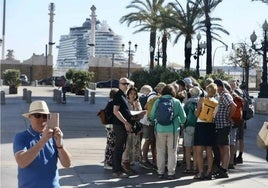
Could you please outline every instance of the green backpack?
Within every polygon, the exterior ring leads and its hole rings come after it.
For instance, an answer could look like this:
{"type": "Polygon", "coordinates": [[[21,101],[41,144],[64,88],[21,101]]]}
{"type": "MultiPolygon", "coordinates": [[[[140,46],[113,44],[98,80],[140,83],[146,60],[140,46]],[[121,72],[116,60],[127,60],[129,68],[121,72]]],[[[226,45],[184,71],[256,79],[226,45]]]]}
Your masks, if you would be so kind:
{"type": "Polygon", "coordinates": [[[197,102],[192,101],[187,103],[186,103],[184,107],[184,108],[186,115],[186,122],[184,123],[185,127],[192,126],[193,128],[196,124],[197,120],[197,118],[194,113],[197,106],[197,102]]]}

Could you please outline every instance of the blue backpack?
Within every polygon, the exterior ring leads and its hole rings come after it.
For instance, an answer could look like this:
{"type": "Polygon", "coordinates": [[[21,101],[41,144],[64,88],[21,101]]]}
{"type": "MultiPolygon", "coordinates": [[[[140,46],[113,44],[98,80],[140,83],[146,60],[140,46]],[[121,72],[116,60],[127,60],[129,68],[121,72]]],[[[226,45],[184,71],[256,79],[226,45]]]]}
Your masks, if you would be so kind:
{"type": "Polygon", "coordinates": [[[163,97],[159,98],[158,106],[156,112],[156,117],[157,123],[161,124],[162,125],[168,125],[172,124],[174,116],[174,108],[173,99],[171,98],[161,98],[163,97]]]}

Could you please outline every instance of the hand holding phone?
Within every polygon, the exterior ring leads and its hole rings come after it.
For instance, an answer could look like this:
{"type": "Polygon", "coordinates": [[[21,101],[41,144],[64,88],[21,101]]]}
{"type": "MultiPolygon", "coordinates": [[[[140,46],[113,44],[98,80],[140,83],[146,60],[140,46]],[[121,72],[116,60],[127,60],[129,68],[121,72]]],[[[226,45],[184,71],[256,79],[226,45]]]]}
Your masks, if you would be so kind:
{"type": "Polygon", "coordinates": [[[50,113],[49,115],[48,113],[47,120],[47,127],[54,130],[55,127],[59,127],[59,113],[50,113]]]}

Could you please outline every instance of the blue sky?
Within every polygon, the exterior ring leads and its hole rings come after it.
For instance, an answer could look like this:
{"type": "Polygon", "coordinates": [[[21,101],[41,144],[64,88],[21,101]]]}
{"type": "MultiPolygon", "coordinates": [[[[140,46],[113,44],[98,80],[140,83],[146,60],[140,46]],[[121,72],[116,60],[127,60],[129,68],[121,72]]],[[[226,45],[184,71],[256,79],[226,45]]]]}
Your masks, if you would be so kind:
{"type": "MultiPolygon", "coordinates": [[[[48,42],[49,21],[48,10],[48,6],[50,2],[54,2],[56,7],[54,21],[54,30],[53,39],[56,44],[59,44],[60,35],[69,34],[69,27],[79,26],[91,15],[90,8],[94,4],[98,10],[96,10],[97,18],[101,21],[106,20],[109,26],[118,34],[123,36],[123,42],[127,45],[129,39],[133,44],[138,44],[138,49],[135,58],[137,62],[146,65],[149,61],[149,32],[133,34],[134,29],[132,24],[129,28],[126,24],[120,24],[119,19],[130,11],[125,8],[132,0],[6,0],[6,21],[5,50],[10,49],[14,50],[15,58],[22,61],[31,57],[33,53],[38,54],[45,53],[45,46],[48,42]]],[[[222,35],[222,40],[229,45],[229,50],[225,51],[221,44],[215,41],[213,45],[212,55],[215,54],[215,66],[224,63],[224,59],[230,52],[232,43],[246,42],[250,43],[249,37],[254,29],[258,37],[257,41],[263,38],[262,25],[265,19],[268,19],[268,6],[260,2],[251,2],[251,0],[224,0],[211,15],[223,19],[221,24],[225,29],[229,31],[230,35],[222,35]]],[[[184,40],[182,37],[175,46],[173,45],[174,35],[168,45],[168,63],[178,63],[183,65],[184,61],[183,46],[184,40]]],[[[2,37],[2,30],[3,0],[0,0],[0,13],[1,39],[2,37]]],[[[205,55],[200,58],[201,67],[205,68],[205,55]]],[[[57,50],[54,45],[53,52],[55,64],[57,55],[57,50]]],[[[194,36],[193,47],[196,47],[196,36],[194,36]]],[[[192,57],[192,67],[195,67],[195,61],[192,57]]],[[[203,34],[201,41],[206,38],[203,34]]]]}

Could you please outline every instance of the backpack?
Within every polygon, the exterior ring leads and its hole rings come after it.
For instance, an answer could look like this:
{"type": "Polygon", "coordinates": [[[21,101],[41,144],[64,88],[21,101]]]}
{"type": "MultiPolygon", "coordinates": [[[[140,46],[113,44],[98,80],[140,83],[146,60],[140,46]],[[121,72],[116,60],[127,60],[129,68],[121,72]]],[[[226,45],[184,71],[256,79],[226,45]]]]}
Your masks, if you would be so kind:
{"type": "Polygon", "coordinates": [[[197,119],[197,118],[194,113],[197,106],[197,102],[191,101],[189,102],[187,102],[184,107],[186,115],[186,121],[184,125],[186,126],[184,127],[192,126],[192,127],[196,125],[197,119]]]}
{"type": "Polygon", "coordinates": [[[105,109],[101,109],[97,114],[97,116],[99,116],[101,120],[101,123],[105,125],[106,124],[112,124],[113,122],[113,116],[114,118],[113,109],[113,101],[109,101],[106,106],[105,109]]]}
{"type": "Polygon", "coordinates": [[[140,105],[141,103],[142,110],[145,110],[145,106],[147,102],[148,98],[148,96],[147,96],[143,94],[143,96],[142,94],[139,98],[140,105]]]}
{"type": "Polygon", "coordinates": [[[236,96],[233,98],[235,104],[237,105],[236,109],[233,115],[232,116],[232,120],[233,118],[234,122],[240,122],[242,120],[243,108],[243,102],[241,98],[236,96]]]}
{"type": "Polygon", "coordinates": [[[160,97],[159,100],[156,112],[156,117],[157,123],[161,124],[162,125],[169,125],[173,122],[174,114],[174,103],[172,98],[164,98],[160,97]]]}
{"type": "Polygon", "coordinates": [[[243,112],[243,118],[244,120],[248,120],[252,118],[254,115],[254,107],[252,103],[251,98],[249,97],[247,92],[243,90],[243,97],[244,101],[243,112]]]}
{"type": "Polygon", "coordinates": [[[145,108],[149,97],[157,94],[153,92],[149,93],[151,94],[145,95],[144,94],[139,97],[139,99],[141,106],[143,110],[146,110],[146,108],[145,108]]]}
{"type": "Polygon", "coordinates": [[[204,102],[202,108],[202,109],[198,117],[200,119],[207,122],[213,122],[214,115],[214,111],[216,107],[218,104],[218,102],[209,100],[210,99],[206,97],[205,99],[204,97],[204,102]]]}

